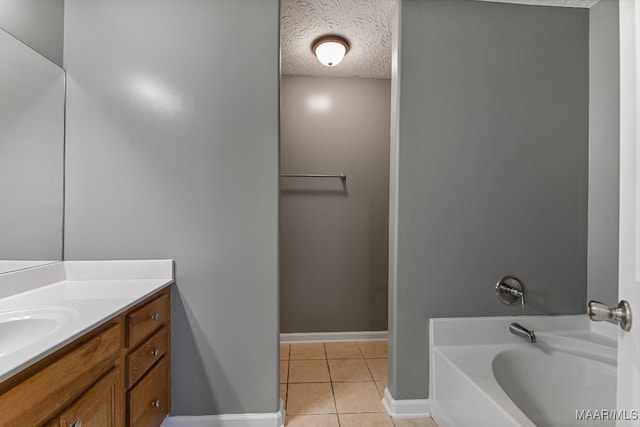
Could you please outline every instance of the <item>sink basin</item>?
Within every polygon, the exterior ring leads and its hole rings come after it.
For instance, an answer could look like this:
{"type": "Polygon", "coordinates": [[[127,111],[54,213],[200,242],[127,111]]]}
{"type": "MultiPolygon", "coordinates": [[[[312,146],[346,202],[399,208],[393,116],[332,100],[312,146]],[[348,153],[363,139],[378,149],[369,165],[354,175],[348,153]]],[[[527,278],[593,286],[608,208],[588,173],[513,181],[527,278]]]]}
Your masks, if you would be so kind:
{"type": "Polygon", "coordinates": [[[0,357],[17,351],[32,344],[54,332],[65,324],[77,318],[78,312],[72,308],[59,306],[40,306],[38,307],[28,307],[3,311],[0,311],[0,357]]]}

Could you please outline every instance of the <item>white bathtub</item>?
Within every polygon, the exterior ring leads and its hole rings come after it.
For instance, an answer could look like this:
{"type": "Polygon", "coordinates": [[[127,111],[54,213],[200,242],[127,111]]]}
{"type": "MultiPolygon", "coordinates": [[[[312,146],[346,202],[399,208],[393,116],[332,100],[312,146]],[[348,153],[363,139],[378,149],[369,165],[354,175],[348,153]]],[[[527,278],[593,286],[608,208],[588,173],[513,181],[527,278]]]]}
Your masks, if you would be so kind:
{"type": "Polygon", "coordinates": [[[590,322],[585,315],[573,316],[531,316],[476,318],[432,319],[430,323],[430,391],[431,413],[440,427],[517,426],[535,427],[554,426],[566,427],[613,426],[615,421],[593,419],[594,412],[615,409],[616,382],[616,325],[590,322]],[[535,331],[538,343],[532,344],[508,331],[508,327],[513,321],[535,331]],[[579,420],[577,411],[585,411],[581,415],[591,419],[579,420]]]}

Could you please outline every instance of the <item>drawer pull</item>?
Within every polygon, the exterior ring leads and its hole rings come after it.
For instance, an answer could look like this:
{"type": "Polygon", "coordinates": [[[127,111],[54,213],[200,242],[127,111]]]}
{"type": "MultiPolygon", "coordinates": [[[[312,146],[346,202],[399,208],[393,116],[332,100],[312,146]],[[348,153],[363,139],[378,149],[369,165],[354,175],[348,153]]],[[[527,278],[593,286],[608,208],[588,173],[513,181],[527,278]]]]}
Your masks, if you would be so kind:
{"type": "Polygon", "coordinates": [[[155,321],[159,321],[160,319],[160,314],[158,313],[156,313],[151,316],[151,319],[155,321]]]}
{"type": "Polygon", "coordinates": [[[79,419],[74,422],[69,424],[68,427],[82,427],[83,424],[82,419],[79,419]]]}
{"type": "Polygon", "coordinates": [[[151,351],[151,355],[156,357],[159,356],[160,352],[158,348],[156,348],[151,351]]]}
{"type": "Polygon", "coordinates": [[[160,400],[156,400],[151,403],[151,405],[152,407],[159,408],[161,403],[160,400]]]}

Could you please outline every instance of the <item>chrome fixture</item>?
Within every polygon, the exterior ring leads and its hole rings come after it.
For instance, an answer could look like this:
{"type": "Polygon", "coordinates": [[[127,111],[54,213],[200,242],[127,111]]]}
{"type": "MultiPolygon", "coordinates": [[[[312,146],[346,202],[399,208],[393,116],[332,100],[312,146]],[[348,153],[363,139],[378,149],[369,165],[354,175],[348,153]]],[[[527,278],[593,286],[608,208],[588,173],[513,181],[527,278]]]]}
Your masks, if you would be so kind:
{"type": "Polygon", "coordinates": [[[516,276],[505,276],[495,285],[495,290],[498,300],[507,305],[512,305],[521,302],[523,310],[525,306],[525,301],[524,297],[525,293],[525,289],[523,284],[516,276]]]}
{"type": "Polygon", "coordinates": [[[326,174],[280,174],[280,177],[296,177],[317,178],[340,178],[341,182],[345,182],[347,178],[346,174],[342,173],[343,174],[324,175],[326,174]]]}
{"type": "Polygon", "coordinates": [[[625,300],[620,301],[619,305],[614,308],[608,306],[600,302],[591,300],[588,304],[588,312],[589,316],[592,321],[598,321],[613,320],[617,321],[623,330],[628,331],[631,329],[632,321],[631,311],[629,303],[625,300]]]}
{"type": "Polygon", "coordinates": [[[536,337],[534,331],[528,329],[517,323],[510,323],[509,330],[512,334],[526,338],[530,343],[537,343],[536,337]]]}

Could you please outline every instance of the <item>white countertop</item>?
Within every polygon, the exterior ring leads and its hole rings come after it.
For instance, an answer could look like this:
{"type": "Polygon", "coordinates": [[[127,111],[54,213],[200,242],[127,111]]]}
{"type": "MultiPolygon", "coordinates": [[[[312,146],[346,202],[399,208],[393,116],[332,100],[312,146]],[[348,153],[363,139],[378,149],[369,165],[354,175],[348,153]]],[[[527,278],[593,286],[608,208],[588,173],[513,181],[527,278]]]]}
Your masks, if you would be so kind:
{"type": "Polygon", "coordinates": [[[128,309],[152,294],[174,282],[173,260],[144,260],[140,261],[67,261],[0,275],[0,382],[5,380],[128,309]],[[27,318],[37,323],[43,315],[48,319],[55,318],[55,322],[47,320],[48,325],[56,324],[34,341],[17,350],[13,342],[23,340],[24,331],[3,329],[4,319],[27,318]]]}

